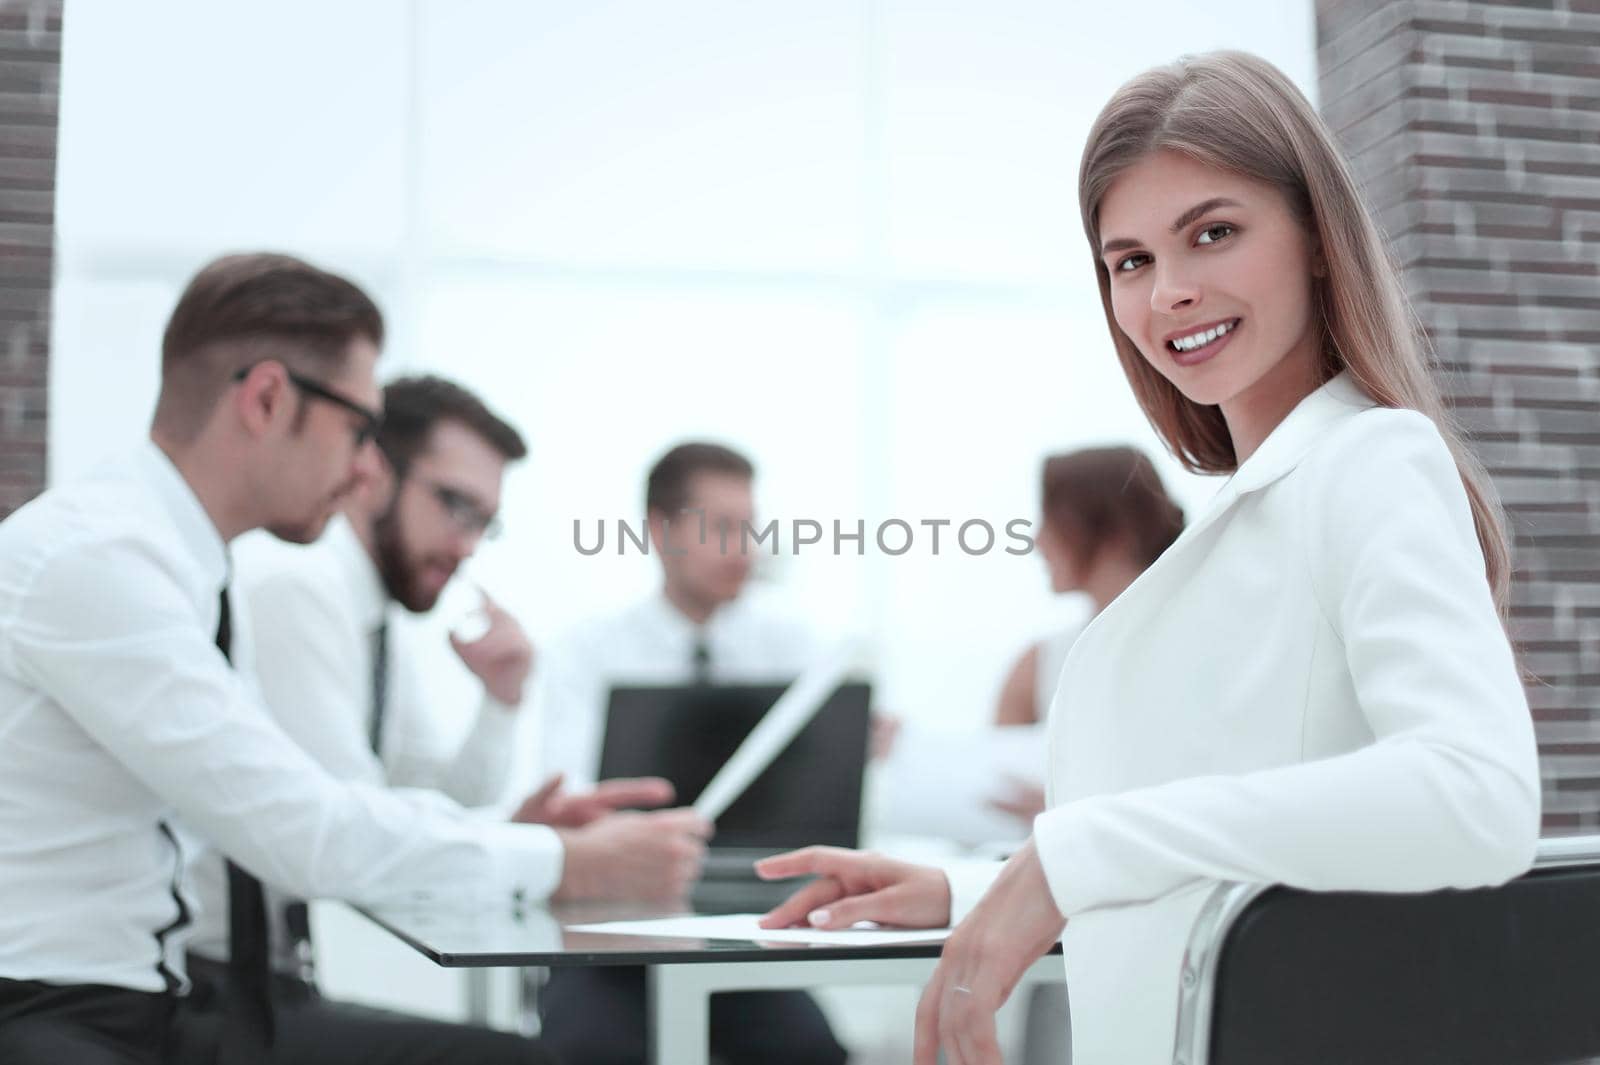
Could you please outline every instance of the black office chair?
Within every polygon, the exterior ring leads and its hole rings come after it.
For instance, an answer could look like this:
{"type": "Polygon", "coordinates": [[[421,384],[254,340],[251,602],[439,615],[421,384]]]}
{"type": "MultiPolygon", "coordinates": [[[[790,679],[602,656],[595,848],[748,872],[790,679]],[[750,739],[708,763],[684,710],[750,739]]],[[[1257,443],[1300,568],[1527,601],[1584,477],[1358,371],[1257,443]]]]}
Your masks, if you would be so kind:
{"type": "Polygon", "coordinates": [[[1279,887],[1222,885],[1212,896],[1194,925],[1183,971],[1174,1065],[1553,1065],[1600,1060],[1600,836],[1545,840],[1533,871],[1501,888],[1411,895],[1306,892],[1279,887]]]}

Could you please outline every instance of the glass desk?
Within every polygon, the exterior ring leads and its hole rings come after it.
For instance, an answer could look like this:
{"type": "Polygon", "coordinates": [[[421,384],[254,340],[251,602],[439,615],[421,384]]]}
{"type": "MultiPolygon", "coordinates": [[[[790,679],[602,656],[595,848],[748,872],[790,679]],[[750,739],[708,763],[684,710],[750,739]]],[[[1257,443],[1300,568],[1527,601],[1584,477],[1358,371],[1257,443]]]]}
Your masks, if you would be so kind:
{"type": "MultiPolygon", "coordinates": [[[[589,904],[530,907],[510,911],[441,909],[437,906],[390,907],[361,910],[366,917],[439,965],[451,968],[617,966],[645,966],[647,974],[650,1052],[652,1065],[708,1065],[709,996],[718,992],[851,985],[923,984],[932,972],[943,946],[940,940],[889,945],[824,945],[606,934],[571,930],[572,926],[611,921],[651,919],[695,913],[687,904],[589,904]]],[[[1060,957],[1045,956],[1031,967],[1018,987],[1064,980],[1060,957]]],[[[766,908],[752,904],[751,913],[766,908]]]]}

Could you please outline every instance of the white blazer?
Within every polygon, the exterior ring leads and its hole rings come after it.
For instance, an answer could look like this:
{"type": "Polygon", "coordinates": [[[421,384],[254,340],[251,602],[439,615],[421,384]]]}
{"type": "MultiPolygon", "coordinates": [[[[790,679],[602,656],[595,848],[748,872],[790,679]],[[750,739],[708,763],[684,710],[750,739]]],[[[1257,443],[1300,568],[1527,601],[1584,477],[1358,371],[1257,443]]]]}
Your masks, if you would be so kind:
{"type": "Polygon", "coordinates": [[[1139,1065],[1171,1061],[1182,950],[1197,909],[1217,881],[1274,882],[1315,890],[1419,891],[1500,883],[1530,866],[1539,834],[1539,774],[1532,722],[1509,642],[1493,607],[1465,491],[1446,445],[1431,421],[1416,412],[1378,408],[1343,374],[1304,399],[1221,489],[1213,503],[1163,556],[1089,625],[1071,650],[1049,718],[1051,807],[1035,821],[1035,837],[1053,896],[1069,920],[1064,940],[1076,1065],[1139,1065]]]}

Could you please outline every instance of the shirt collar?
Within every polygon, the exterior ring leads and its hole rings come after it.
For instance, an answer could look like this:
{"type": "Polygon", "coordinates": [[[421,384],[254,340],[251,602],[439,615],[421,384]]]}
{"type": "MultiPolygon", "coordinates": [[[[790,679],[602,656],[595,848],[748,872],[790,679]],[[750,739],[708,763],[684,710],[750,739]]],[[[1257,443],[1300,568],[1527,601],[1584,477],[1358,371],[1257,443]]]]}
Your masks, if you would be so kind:
{"type": "Polygon", "coordinates": [[[229,579],[231,566],[226,543],[185,478],[166,453],[152,441],[146,440],[136,455],[136,466],[142,479],[155,493],[163,510],[172,521],[187,555],[196,564],[198,577],[206,588],[218,591],[225,587],[229,579]]]}
{"type": "MultiPolygon", "coordinates": [[[[1147,588],[1152,575],[1191,548],[1200,538],[1203,531],[1227,513],[1245,494],[1264,488],[1292,471],[1337,422],[1376,405],[1343,371],[1301,400],[1228,480],[1194,521],[1187,525],[1175,543],[1116,600],[1090,622],[1085,634],[1108,622],[1137,589],[1147,588]]],[[[1086,644],[1081,635],[1072,648],[1073,656],[1086,644]]]]}
{"type": "Polygon", "coordinates": [[[664,591],[659,591],[644,602],[643,611],[650,626],[666,634],[676,642],[681,642],[684,647],[691,646],[700,627],[685,616],[667,597],[664,591]]]}
{"type": "Polygon", "coordinates": [[[390,598],[376,563],[360,540],[346,516],[340,512],[332,518],[324,535],[327,548],[336,558],[340,569],[348,578],[358,621],[367,630],[377,629],[385,620],[390,598]]]}

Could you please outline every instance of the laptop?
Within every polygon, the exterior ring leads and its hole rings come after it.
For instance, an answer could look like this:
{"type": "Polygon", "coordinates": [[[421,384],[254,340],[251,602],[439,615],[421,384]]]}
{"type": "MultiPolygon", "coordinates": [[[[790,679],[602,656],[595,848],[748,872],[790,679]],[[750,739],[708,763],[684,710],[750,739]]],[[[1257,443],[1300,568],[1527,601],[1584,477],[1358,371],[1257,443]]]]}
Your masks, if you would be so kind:
{"type": "MultiPolygon", "coordinates": [[[[854,681],[840,686],[792,741],[717,821],[701,882],[692,899],[699,910],[774,905],[795,888],[794,882],[767,886],[755,876],[753,865],[758,858],[813,844],[854,847],[859,845],[863,780],[868,755],[870,686],[854,681]]],[[[691,805],[787,687],[781,684],[626,686],[611,689],[600,762],[600,778],[662,776],[674,784],[677,806],[691,805]]]]}

